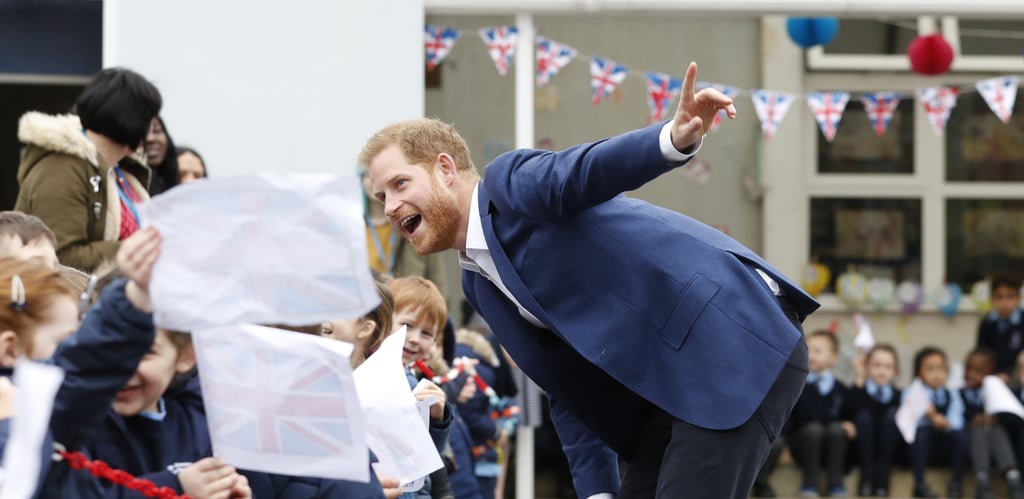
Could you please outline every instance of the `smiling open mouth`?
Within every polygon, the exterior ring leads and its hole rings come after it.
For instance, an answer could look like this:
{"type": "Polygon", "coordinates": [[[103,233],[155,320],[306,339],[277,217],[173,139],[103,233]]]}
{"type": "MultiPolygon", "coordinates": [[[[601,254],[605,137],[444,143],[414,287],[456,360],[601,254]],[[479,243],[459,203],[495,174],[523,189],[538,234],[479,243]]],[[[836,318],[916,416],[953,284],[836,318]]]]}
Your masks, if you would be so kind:
{"type": "Polygon", "coordinates": [[[422,220],[422,216],[417,214],[415,215],[411,215],[403,219],[400,224],[402,228],[406,235],[410,235],[417,229],[420,224],[422,220]]]}

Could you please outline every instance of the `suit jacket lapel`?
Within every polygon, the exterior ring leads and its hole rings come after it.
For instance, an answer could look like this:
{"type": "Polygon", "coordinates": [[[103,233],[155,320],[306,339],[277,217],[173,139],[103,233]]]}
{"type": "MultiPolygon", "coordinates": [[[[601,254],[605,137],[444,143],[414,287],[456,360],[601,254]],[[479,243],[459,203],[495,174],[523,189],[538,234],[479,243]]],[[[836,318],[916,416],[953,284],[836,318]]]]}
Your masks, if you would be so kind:
{"type": "Polygon", "coordinates": [[[478,191],[478,200],[482,227],[490,254],[502,281],[519,303],[544,324],[548,329],[555,330],[550,319],[531,294],[512,264],[504,248],[499,241],[494,228],[494,222],[492,216],[492,209],[497,210],[491,204],[485,183],[481,180],[478,191]]]}

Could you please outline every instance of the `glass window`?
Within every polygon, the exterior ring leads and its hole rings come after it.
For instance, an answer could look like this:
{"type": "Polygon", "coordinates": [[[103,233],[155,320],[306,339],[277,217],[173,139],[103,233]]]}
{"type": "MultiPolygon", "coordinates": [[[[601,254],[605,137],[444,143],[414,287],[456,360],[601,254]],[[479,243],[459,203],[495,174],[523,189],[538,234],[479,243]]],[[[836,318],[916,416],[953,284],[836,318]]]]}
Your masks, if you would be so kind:
{"type": "Polygon", "coordinates": [[[983,200],[951,199],[947,201],[946,231],[946,276],[949,281],[958,283],[965,289],[989,275],[1005,271],[1020,272],[1024,269],[1024,200],[992,199],[983,200]]]}
{"type": "Polygon", "coordinates": [[[898,282],[905,279],[921,280],[921,200],[915,199],[811,198],[811,223],[810,254],[819,262],[829,267],[833,277],[830,289],[838,275],[846,271],[848,265],[855,265],[859,272],[869,277],[890,277],[898,282]]]}
{"type": "Polygon", "coordinates": [[[1023,44],[1019,37],[1024,31],[1024,21],[1014,20],[1002,20],[998,21],[988,20],[966,19],[958,19],[960,36],[960,51],[964,55],[1001,56],[1020,56],[1023,44]],[[1011,32],[1015,37],[1010,37],[1011,32]]]}
{"type": "Polygon", "coordinates": [[[824,45],[824,53],[829,54],[872,54],[876,55],[897,54],[905,54],[907,47],[916,35],[915,25],[917,20],[911,19],[894,19],[890,22],[881,22],[873,20],[857,19],[840,19],[838,32],[835,39],[831,43],[824,45]],[[900,26],[909,26],[909,29],[900,26]]]}
{"type": "Polygon", "coordinates": [[[914,170],[914,100],[907,98],[901,100],[884,135],[879,137],[876,133],[859,98],[851,97],[838,128],[833,143],[828,143],[821,132],[817,132],[818,144],[818,173],[897,174],[912,174],[914,170]]]}
{"type": "Polygon", "coordinates": [[[1004,124],[992,111],[978,92],[974,91],[969,91],[959,97],[948,122],[945,136],[946,144],[946,175],[948,181],[1024,181],[1024,90],[1018,90],[1016,105],[1009,124],[1004,124]]]}

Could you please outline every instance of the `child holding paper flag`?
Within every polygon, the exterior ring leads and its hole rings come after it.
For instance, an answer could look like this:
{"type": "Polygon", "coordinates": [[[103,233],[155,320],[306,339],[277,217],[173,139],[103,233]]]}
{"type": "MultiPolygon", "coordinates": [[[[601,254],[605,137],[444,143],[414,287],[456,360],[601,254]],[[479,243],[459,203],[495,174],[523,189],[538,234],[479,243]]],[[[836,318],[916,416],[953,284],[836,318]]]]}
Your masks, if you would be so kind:
{"type": "Polygon", "coordinates": [[[998,471],[1004,473],[1011,499],[1024,499],[1024,489],[1007,432],[996,416],[1001,412],[1013,413],[1020,417],[1024,410],[1005,384],[996,375],[996,357],[990,351],[978,349],[969,353],[965,362],[965,386],[961,393],[965,407],[965,416],[968,426],[972,463],[976,474],[976,496],[981,499],[994,499],[989,469],[994,459],[998,471]]]}
{"type": "Polygon", "coordinates": [[[896,415],[897,426],[910,447],[910,459],[914,477],[914,497],[933,498],[938,497],[924,480],[927,464],[942,460],[950,462],[952,470],[952,479],[949,484],[947,497],[955,498],[962,497],[962,479],[967,457],[967,435],[964,429],[964,403],[958,391],[945,388],[949,375],[948,357],[942,350],[932,347],[924,347],[915,354],[914,365],[915,379],[903,394],[900,407],[896,415]]]}

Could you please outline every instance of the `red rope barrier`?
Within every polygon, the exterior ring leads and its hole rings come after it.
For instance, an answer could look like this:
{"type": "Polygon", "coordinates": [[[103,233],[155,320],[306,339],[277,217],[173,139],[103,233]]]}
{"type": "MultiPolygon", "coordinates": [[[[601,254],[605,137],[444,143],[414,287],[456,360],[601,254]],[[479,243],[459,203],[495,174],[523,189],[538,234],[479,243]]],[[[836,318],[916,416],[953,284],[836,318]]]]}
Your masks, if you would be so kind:
{"type": "Polygon", "coordinates": [[[187,495],[179,495],[174,489],[167,487],[158,487],[151,481],[137,478],[125,471],[112,468],[103,461],[95,460],[89,460],[83,453],[74,451],[70,452],[57,447],[54,458],[58,460],[57,456],[65,460],[72,469],[78,470],[85,469],[93,475],[129,489],[139,492],[145,496],[161,499],[192,499],[187,495]]]}

